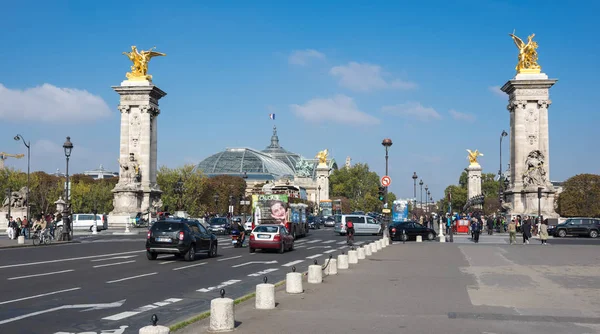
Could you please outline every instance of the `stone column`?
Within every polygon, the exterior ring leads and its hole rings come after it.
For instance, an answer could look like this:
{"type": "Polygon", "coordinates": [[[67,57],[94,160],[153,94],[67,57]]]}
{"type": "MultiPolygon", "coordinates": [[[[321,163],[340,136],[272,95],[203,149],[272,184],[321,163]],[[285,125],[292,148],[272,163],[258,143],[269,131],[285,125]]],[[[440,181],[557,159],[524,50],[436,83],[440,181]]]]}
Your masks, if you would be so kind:
{"type": "Polygon", "coordinates": [[[325,164],[319,164],[316,169],[317,187],[321,186],[320,196],[318,196],[319,200],[329,200],[329,181],[330,167],[325,164]]]}
{"type": "MultiPolygon", "coordinates": [[[[474,164],[476,165],[471,165],[466,169],[468,178],[468,182],[467,186],[468,194],[467,198],[469,199],[482,194],[481,185],[481,181],[482,167],[478,164],[474,164]]],[[[480,205],[475,205],[474,208],[482,209],[482,206],[480,205]]]]}
{"type": "Polygon", "coordinates": [[[519,74],[503,86],[501,90],[509,95],[509,103],[507,108],[510,113],[510,157],[511,169],[509,186],[505,193],[507,199],[505,207],[511,215],[537,215],[538,209],[537,188],[542,187],[541,211],[544,217],[558,217],[554,210],[554,200],[555,194],[550,179],[548,109],[551,103],[549,96],[549,90],[558,80],[549,78],[545,73],[538,74],[519,74]]]}

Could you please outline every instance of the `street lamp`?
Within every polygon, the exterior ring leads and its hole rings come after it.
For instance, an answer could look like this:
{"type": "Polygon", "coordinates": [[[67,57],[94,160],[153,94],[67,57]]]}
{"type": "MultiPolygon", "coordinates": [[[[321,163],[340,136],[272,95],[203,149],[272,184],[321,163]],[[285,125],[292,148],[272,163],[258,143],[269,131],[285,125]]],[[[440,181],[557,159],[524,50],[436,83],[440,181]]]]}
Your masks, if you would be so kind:
{"type": "Polygon", "coordinates": [[[319,185],[317,189],[318,189],[317,198],[317,215],[320,215],[320,206],[319,204],[320,200],[320,196],[321,186],[319,185]]]}
{"type": "Polygon", "coordinates": [[[428,210],[428,195],[429,197],[428,185],[425,185],[425,197],[426,201],[425,212],[427,216],[428,210]]]}
{"type": "Polygon", "coordinates": [[[72,234],[70,223],[71,222],[70,215],[69,179],[69,161],[73,146],[70,140],[70,137],[66,137],[66,141],[63,145],[63,147],[66,159],[66,180],[65,199],[66,203],[63,212],[63,224],[62,239],[63,241],[72,239],[72,234]]]}
{"type": "Polygon", "coordinates": [[[416,172],[414,172],[412,178],[414,182],[414,197],[413,195],[414,201],[413,210],[416,210],[416,181],[418,178],[416,172]]]}
{"type": "Polygon", "coordinates": [[[215,214],[219,213],[218,212],[218,206],[219,196],[216,192],[214,196],[213,196],[215,204],[215,214]]]}
{"type": "Polygon", "coordinates": [[[178,211],[180,211],[182,210],[182,206],[183,186],[184,184],[181,177],[179,177],[179,178],[175,185],[175,193],[179,195],[178,207],[178,211]]]}
{"type": "Polygon", "coordinates": [[[30,198],[30,142],[25,140],[22,135],[18,134],[14,137],[15,142],[21,140],[27,149],[27,188],[26,197],[27,209],[26,207],[28,221],[32,220],[31,219],[30,212],[30,202],[29,204],[30,198]]]}
{"type": "Polygon", "coordinates": [[[422,202],[423,198],[423,184],[424,184],[422,180],[421,179],[419,183],[420,187],[420,207],[422,210],[423,206],[423,200],[422,202]]]}
{"type": "Polygon", "coordinates": [[[502,195],[501,197],[502,191],[502,184],[503,186],[502,179],[502,143],[503,137],[505,137],[508,135],[506,131],[504,129],[501,134],[500,140],[500,144],[499,157],[500,157],[499,170],[498,174],[499,176],[499,200],[501,204],[502,202],[502,195]]]}
{"type": "MultiPolygon", "coordinates": [[[[385,148],[385,163],[386,161],[385,169],[385,175],[389,177],[388,166],[388,152],[389,148],[393,145],[392,139],[387,138],[382,141],[382,144],[385,148]]],[[[384,198],[384,206],[387,207],[387,199],[388,187],[385,187],[384,198]]]]}

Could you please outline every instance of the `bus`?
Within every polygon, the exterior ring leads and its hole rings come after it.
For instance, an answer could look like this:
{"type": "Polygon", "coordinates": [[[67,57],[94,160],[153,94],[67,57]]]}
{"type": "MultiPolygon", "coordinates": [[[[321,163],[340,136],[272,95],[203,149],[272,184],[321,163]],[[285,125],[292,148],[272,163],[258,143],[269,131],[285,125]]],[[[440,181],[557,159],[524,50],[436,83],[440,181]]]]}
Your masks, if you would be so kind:
{"type": "Polygon", "coordinates": [[[333,215],[341,215],[342,213],[342,204],[341,199],[334,199],[332,203],[333,203],[333,215]]]}
{"type": "Polygon", "coordinates": [[[325,217],[333,216],[333,201],[329,199],[327,200],[320,200],[319,207],[320,216],[325,217]]]}
{"type": "Polygon", "coordinates": [[[294,238],[306,236],[308,229],[308,225],[306,217],[308,205],[301,203],[290,203],[290,199],[288,195],[280,194],[256,194],[252,196],[252,208],[253,212],[252,229],[261,224],[277,224],[284,225],[289,232],[294,238]]]}

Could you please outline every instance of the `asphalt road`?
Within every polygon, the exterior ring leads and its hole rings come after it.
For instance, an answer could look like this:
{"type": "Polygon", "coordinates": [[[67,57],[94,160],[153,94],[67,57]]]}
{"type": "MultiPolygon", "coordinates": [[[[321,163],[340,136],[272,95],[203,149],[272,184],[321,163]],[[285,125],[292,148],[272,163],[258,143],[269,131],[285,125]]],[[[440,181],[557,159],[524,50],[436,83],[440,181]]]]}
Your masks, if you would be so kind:
{"type": "MultiPolygon", "coordinates": [[[[51,246],[0,250],[0,281],[4,282],[0,295],[0,333],[136,333],[142,327],[148,325],[152,314],[157,314],[160,324],[171,324],[210,309],[210,299],[218,297],[220,288],[224,288],[228,297],[237,298],[255,290],[255,285],[262,282],[264,275],[273,283],[283,279],[292,266],[296,266],[298,271],[305,271],[315,258],[321,265],[331,255],[335,256],[347,248],[344,237],[335,235],[331,229],[311,230],[308,237],[296,240],[294,251],[279,254],[274,252],[257,252],[250,255],[248,248],[234,249],[225,235],[219,239],[218,257],[210,258],[199,254],[195,262],[186,262],[169,255],[160,256],[156,261],[147,261],[144,248],[145,235],[131,236],[112,236],[108,235],[80,238],[81,243],[51,246]]],[[[375,236],[355,236],[355,243],[359,244],[380,238],[375,236]]]]}

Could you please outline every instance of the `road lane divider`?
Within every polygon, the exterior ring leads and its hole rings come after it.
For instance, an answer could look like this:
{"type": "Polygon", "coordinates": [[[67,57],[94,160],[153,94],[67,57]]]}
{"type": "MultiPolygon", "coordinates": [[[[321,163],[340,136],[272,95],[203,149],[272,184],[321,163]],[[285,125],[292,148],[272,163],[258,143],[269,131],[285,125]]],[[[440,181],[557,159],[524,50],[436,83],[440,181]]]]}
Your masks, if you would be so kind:
{"type": "Polygon", "coordinates": [[[91,262],[95,262],[104,261],[120,259],[127,259],[132,258],[138,256],[136,255],[129,255],[125,256],[119,256],[107,258],[91,260],[91,262]]]}
{"type": "Polygon", "coordinates": [[[239,255],[237,256],[230,257],[216,260],[219,261],[217,262],[223,261],[235,259],[243,257],[241,256],[243,255],[239,255]]]}
{"type": "Polygon", "coordinates": [[[186,266],[174,268],[171,270],[175,271],[189,268],[194,267],[195,267],[207,264],[207,262],[201,262],[203,263],[199,263],[186,266]]]}
{"type": "Polygon", "coordinates": [[[212,291],[216,289],[220,289],[225,287],[228,286],[241,282],[241,280],[230,280],[223,282],[220,284],[219,285],[206,288],[204,288],[196,290],[198,292],[208,292],[212,291]]]}
{"type": "Polygon", "coordinates": [[[14,280],[28,278],[43,276],[47,276],[49,275],[65,273],[74,271],[74,269],[67,269],[69,270],[65,270],[53,272],[44,273],[22,276],[7,278],[7,280],[14,280]]]}
{"type": "Polygon", "coordinates": [[[244,266],[254,264],[274,264],[279,262],[276,260],[272,260],[274,261],[252,261],[236,265],[233,265],[232,268],[235,268],[244,266]]]}
{"type": "Polygon", "coordinates": [[[326,240],[328,241],[324,241],[323,244],[327,244],[336,242],[336,240],[326,240]]]}
{"type": "Polygon", "coordinates": [[[170,260],[168,261],[161,262],[158,264],[162,265],[176,262],[178,261],[174,260],[170,260]]]}
{"type": "Polygon", "coordinates": [[[281,265],[285,267],[290,267],[300,263],[304,262],[304,260],[295,260],[297,261],[294,261],[281,265]]]}
{"type": "Polygon", "coordinates": [[[314,259],[318,257],[323,256],[323,254],[316,254],[311,256],[305,257],[308,259],[314,259]]]}
{"type": "Polygon", "coordinates": [[[331,246],[311,246],[313,247],[308,247],[307,250],[319,248],[331,248],[331,246]]]}
{"type": "Polygon", "coordinates": [[[175,298],[171,298],[163,301],[164,302],[159,302],[143,306],[138,308],[131,311],[122,312],[114,315],[102,318],[102,320],[118,321],[153,309],[182,301],[184,299],[175,298]]]}
{"type": "Polygon", "coordinates": [[[347,241],[341,241],[336,243],[339,245],[347,244],[347,241]]]}
{"type": "Polygon", "coordinates": [[[132,261],[126,261],[114,263],[110,263],[106,264],[98,265],[93,266],[93,268],[98,268],[111,266],[125,264],[129,263],[133,263],[137,261],[133,260],[130,260],[132,261]]]}
{"type": "Polygon", "coordinates": [[[314,240],[309,241],[305,242],[308,244],[315,243],[322,241],[321,239],[316,239],[314,240]]]}
{"type": "Polygon", "coordinates": [[[158,274],[158,272],[153,272],[155,273],[150,273],[128,277],[123,278],[105,282],[108,284],[110,284],[124,281],[138,278],[143,277],[150,276],[158,274]]]}
{"type": "Polygon", "coordinates": [[[330,249],[332,250],[328,250],[323,253],[328,253],[326,254],[336,252],[338,249],[330,249]]]}
{"type": "Polygon", "coordinates": [[[77,288],[72,288],[63,290],[55,291],[37,295],[26,297],[10,300],[0,302],[0,305],[2,305],[21,301],[43,297],[56,294],[69,292],[79,290],[82,288],[80,287],[75,287],[77,288]]]}
{"type": "Polygon", "coordinates": [[[27,262],[9,265],[0,266],[0,269],[5,269],[7,268],[20,267],[38,265],[54,263],[82,260],[89,259],[106,257],[120,255],[136,253],[146,252],[146,250],[137,250],[139,251],[134,251],[115,253],[98,255],[79,257],[73,258],[69,258],[50,260],[35,262],[27,262]]]}
{"type": "Polygon", "coordinates": [[[260,271],[259,272],[247,275],[247,276],[252,277],[257,277],[262,275],[266,275],[267,274],[278,270],[278,268],[270,268],[268,269],[267,269],[260,271]]]}
{"type": "Polygon", "coordinates": [[[305,245],[301,245],[297,246],[294,246],[295,249],[298,249],[308,247],[305,245]]]}

